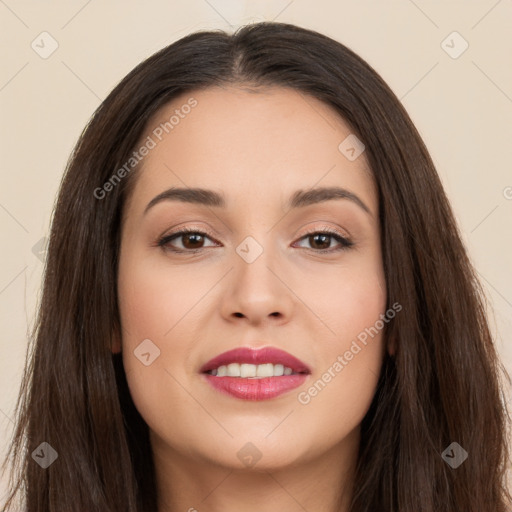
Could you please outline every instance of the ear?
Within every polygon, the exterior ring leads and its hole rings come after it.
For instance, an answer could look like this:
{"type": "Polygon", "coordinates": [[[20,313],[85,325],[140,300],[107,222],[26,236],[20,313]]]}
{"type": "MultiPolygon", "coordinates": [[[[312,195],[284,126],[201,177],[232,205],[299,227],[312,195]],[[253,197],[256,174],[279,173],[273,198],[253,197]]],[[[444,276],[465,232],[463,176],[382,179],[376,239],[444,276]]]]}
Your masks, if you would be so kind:
{"type": "Polygon", "coordinates": [[[387,347],[388,354],[392,357],[394,357],[396,352],[396,341],[394,338],[388,340],[387,347]]]}
{"type": "Polygon", "coordinates": [[[122,348],[121,339],[118,329],[115,329],[111,337],[111,352],[114,354],[120,353],[122,348]]]}

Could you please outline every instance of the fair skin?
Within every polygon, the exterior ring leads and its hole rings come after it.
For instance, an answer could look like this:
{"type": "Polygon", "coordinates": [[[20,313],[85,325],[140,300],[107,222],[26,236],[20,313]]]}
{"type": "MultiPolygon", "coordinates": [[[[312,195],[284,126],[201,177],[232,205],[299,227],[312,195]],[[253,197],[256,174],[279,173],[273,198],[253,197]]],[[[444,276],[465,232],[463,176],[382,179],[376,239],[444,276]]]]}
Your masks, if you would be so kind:
{"type": "Polygon", "coordinates": [[[122,338],[113,349],[121,352],[133,402],[149,427],[157,481],[159,512],[194,511],[348,512],[360,436],[359,427],[375,393],[385,348],[381,331],[306,404],[297,400],[348,350],[358,334],[374,324],[386,310],[386,286],[380,247],[377,194],[364,154],[350,162],[337,147],[352,132],[333,110],[316,99],[280,87],[251,92],[228,86],[187,93],[160,110],[148,124],[148,135],[193,96],[198,104],[145,156],[123,216],[118,288],[122,338]],[[308,364],[312,371],[303,385],[267,401],[249,401],[222,394],[206,383],[198,369],[217,354],[238,347],[274,346],[286,351],[308,364]],[[143,212],[152,199],[170,187],[205,188],[224,195],[225,208],[164,199],[143,212]],[[322,187],[343,187],[358,196],[369,212],[350,199],[332,199],[289,210],[285,207],[293,192],[322,187]],[[264,252],[250,264],[235,250],[248,235],[256,240],[264,252]],[[133,354],[138,345],[148,338],[161,352],[147,367],[133,354]],[[184,235],[159,248],[158,239],[186,227],[211,234],[191,241],[184,235]],[[342,251],[336,238],[318,239],[305,233],[335,229],[355,245],[342,251]],[[242,449],[261,458],[252,466],[243,463],[238,452],[242,449]],[[200,246],[198,253],[174,253],[171,248],[189,250],[200,246]]]}

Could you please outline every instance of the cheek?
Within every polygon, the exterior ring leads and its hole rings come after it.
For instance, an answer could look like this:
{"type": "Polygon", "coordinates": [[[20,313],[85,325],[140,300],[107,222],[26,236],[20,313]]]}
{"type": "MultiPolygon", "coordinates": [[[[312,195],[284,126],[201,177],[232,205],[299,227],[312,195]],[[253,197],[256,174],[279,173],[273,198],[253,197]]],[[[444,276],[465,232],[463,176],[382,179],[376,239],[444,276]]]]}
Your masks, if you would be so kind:
{"type": "Polygon", "coordinates": [[[378,329],[376,325],[383,310],[379,307],[383,302],[375,300],[364,309],[355,308],[352,303],[346,303],[346,309],[339,314],[338,321],[334,326],[338,335],[331,343],[325,343],[320,351],[321,356],[307,385],[298,392],[297,397],[303,436],[313,438],[327,449],[358,427],[366,414],[374,397],[385,351],[383,329],[378,329]]]}
{"type": "Polygon", "coordinates": [[[175,343],[172,347],[172,358],[170,358],[170,343],[173,334],[172,327],[179,319],[175,313],[181,307],[163,280],[154,280],[139,268],[121,277],[119,289],[120,303],[120,314],[122,321],[122,359],[130,394],[136,408],[150,428],[157,431],[164,423],[169,428],[173,423],[170,411],[185,399],[174,379],[183,380],[177,372],[179,365],[170,365],[169,361],[180,361],[184,359],[185,344],[175,343]]]}
{"type": "Polygon", "coordinates": [[[322,442],[327,446],[359,425],[369,408],[375,392],[385,351],[384,334],[385,328],[395,315],[394,310],[389,317],[386,313],[386,287],[380,258],[360,258],[352,265],[332,267],[328,270],[329,276],[316,272],[314,294],[308,294],[316,316],[323,320],[323,325],[319,322],[318,337],[310,341],[316,345],[317,362],[310,382],[299,392],[297,398],[304,419],[303,428],[312,430],[312,436],[319,427],[325,436],[322,442]],[[320,418],[325,422],[320,428],[317,423],[320,418]]]}
{"type": "MultiPolygon", "coordinates": [[[[127,248],[119,267],[118,294],[122,333],[122,351],[123,363],[131,396],[137,409],[152,430],[161,431],[163,425],[170,436],[181,436],[194,425],[186,423],[192,415],[181,414],[182,421],[176,422],[171,411],[188,411],[193,405],[188,394],[180,384],[186,382],[188,367],[182,363],[189,359],[189,353],[192,347],[190,325],[195,313],[194,307],[212,285],[208,279],[194,281],[194,285],[190,286],[190,275],[179,269],[172,270],[156,261],[127,248]]],[[[196,417],[201,412],[196,410],[196,417]]]]}
{"type": "Polygon", "coordinates": [[[380,282],[375,275],[367,274],[364,278],[358,279],[352,276],[339,285],[336,290],[332,290],[332,300],[329,307],[329,314],[331,318],[336,341],[339,349],[348,339],[355,338],[367,328],[372,327],[381,315],[385,313],[386,303],[386,290],[380,287],[380,282]]]}
{"type": "Polygon", "coordinates": [[[118,290],[120,314],[123,331],[123,347],[136,348],[132,344],[136,344],[147,338],[157,341],[161,344],[172,337],[174,327],[182,321],[201,296],[208,290],[209,282],[204,280],[196,280],[192,286],[190,282],[190,276],[178,269],[171,270],[152,259],[137,258],[135,252],[132,257],[121,262],[119,273],[119,283],[118,290]]]}
{"type": "MultiPolygon", "coordinates": [[[[318,265],[297,273],[300,278],[294,281],[291,275],[289,280],[298,296],[302,298],[318,323],[318,338],[315,342],[327,354],[332,355],[333,351],[341,350],[349,339],[355,337],[366,328],[374,325],[380,314],[385,312],[387,296],[385,278],[379,251],[367,248],[363,251],[348,253],[344,261],[334,265],[318,265]]],[[[316,332],[311,328],[309,332],[316,332]]]]}

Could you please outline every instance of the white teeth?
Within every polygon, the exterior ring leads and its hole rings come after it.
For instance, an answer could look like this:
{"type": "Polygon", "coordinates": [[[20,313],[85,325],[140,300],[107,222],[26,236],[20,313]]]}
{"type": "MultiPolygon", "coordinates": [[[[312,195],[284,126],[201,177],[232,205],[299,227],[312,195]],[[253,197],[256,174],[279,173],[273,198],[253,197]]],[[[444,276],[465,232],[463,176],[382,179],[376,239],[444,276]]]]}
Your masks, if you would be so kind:
{"type": "Polygon", "coordinates": [[[273,371],[273,375],[276,376],[282,376],[284,373],[284,366],[281,364],[275,364],[277,365],[272,365],[274,366],[273,371]]]}
{"type": "Polygon", "coordinates": [[[230,363],[230,364],[221,366],[216,369],[211,370],[209,373],[215,376],[221,377],[225,376],[247,378],[256,378],[254,379],[269,377],[276,377],[284,375],[292,375],[293,373],[292,369],[288,367],[285,367],[281,364],[277,364],[267,363],[258,365],[249,364],[230,363]]]}
{"type": "Polygon", "coordinates": [[[236,363],[232,363],[228,365],[227,366],[227,371],[226,375],[228,376],[235,377],[240,377],[240,365],[236,363]]]}
{"type": "Polygon", "coordinates": [[[247,364],[243,364],[239,365],[240,369],[238,375],[234,376],[239,376],[243,378],[254,377],[256,377],[257,369],[255,365],[247,364]]]}

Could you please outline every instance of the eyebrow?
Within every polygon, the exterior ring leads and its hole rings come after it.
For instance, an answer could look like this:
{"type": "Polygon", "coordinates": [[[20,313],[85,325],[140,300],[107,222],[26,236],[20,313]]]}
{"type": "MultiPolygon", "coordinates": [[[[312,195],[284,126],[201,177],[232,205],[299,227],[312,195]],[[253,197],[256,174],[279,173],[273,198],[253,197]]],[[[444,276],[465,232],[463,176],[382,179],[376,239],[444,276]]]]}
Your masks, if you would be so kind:
{"type": "MultiPolygon", "coordinates": [[[[356,194],[342,187],[323,187],[306,190],[297,190],[289,199],[286,209],[291,209],[300,208],[330,200],[346,199],[351,201],[356,204],[368,214],[373,217],[371,210],[368,207],[356,194]]],[[[209,207],[226,208],[226,202],[223,195],[215,191],[201,188],[182,188],[172,187],[159,194],[150,201],[144,210],[144,214],[155,205],[164,201],[177,201],[207,206],[209,207]]]]}

